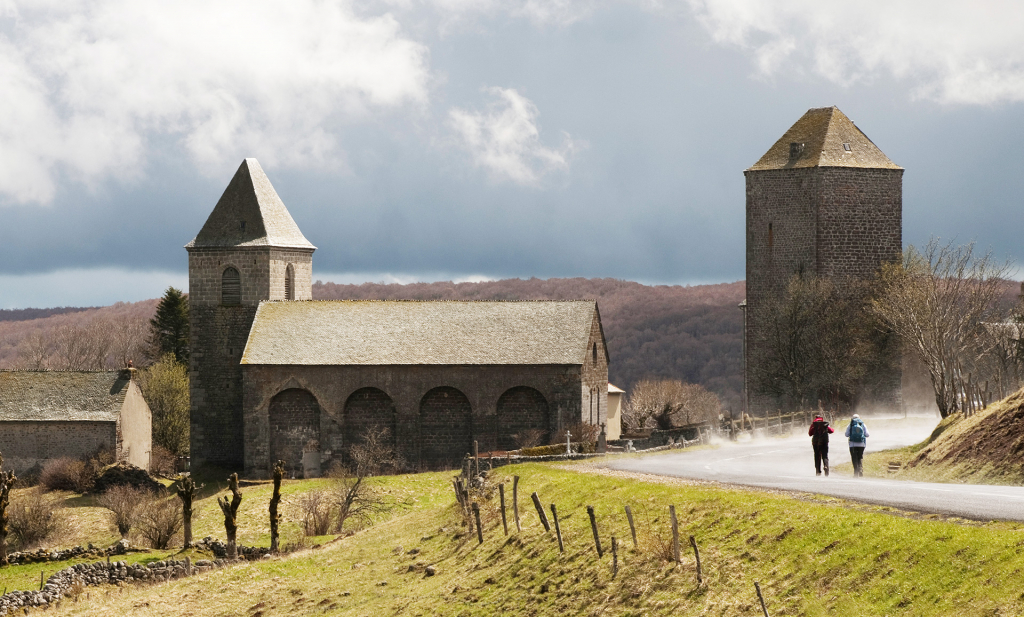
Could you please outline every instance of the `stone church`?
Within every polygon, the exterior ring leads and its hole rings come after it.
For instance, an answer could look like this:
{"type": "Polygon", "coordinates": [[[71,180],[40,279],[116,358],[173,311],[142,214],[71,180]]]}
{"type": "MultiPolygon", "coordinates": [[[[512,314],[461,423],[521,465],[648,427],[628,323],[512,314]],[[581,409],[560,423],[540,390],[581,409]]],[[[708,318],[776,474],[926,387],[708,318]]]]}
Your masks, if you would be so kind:
{"type": "MultiPolygon", "coordinates": [[[[883,262],[899,260],[902,248],[902,168],[891,161],[854,123],[835,106],[808,110],[755,164],[744,172],[746,179],[746,290],[744,340],[745,347],[744,374],[762,351],[771,301],[784,297],[790,277],[799,272],[833,279],[841,285],[844,280],[872,278],[883,262]]],[[[877,366],[867,391],[860,393],[861,401],[899,406],[901,402],[901,370],[898,357],[890,366],[877,366]]],[[[757,412],[774,409],[770,401],[757,395],[745,381],[747,407],[757,412]]]]}
{"type": "Polygon", "coordinates": [[[607,418],[608,356],[597,304],[593,301],[460,302],[456,301],[312,301],[312,245],[303,235],[255,159],[244,160],[195,239],[188,243],[191,335],[191,449],[193,465],[212,464],[243,471],[250,476],[267,476],[274,461],[283,460],[297,468],[305,451],[319,450],[324,465],[345,460],[348,449],[370,430],[382,427],[412,468],[432,469],[456,466],[477,440],[481,451],[514,449],[515,435],[533,430],[546,443],[572,423],[602,424],[607,418]]]}

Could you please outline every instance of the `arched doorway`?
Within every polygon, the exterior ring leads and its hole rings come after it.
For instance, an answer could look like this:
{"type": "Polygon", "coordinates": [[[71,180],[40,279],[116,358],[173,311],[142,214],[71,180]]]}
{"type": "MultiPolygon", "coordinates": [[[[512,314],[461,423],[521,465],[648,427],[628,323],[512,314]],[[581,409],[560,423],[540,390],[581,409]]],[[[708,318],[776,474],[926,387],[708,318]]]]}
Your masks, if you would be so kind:
{"type": "Polygon", "coordinates": [[[508,390],[499,397],[497,404],[497,441],[499,450],[513,450],[519,447],[519,441],[526,437],[526,433],[531,433],[537,445],[550,443],[550,428],[548,404],[543,395],[535,389],[524,386],[517,386],[508,390]]]}
{"type": "Polygon", "coordinates": [[[347,400],[344,407],[343,436],[342,440],[346,463],[350,462],[348,455],[352,446],[362,443],[368,433],[382,430],[386,431],[384,444],[396,448],[396,407],[390,396],[378,388],[366,387],[353,392],[347,400]]]}
{"type": "Polygon", "coordinates": [[[278,460],[284,460],[290,469],[301,470],[303,449],[312,442],[316,442],[316,446],[319,451],[320,429],[320,407],[315,397],[309,392],[303,389],[294,388],[282,391],[271,399],[269,410],[269,429],[270,461],[272,466],[278,460]]]}
{"type": "Polygon", "coordinates": [[[471,451],[472,431],[472,410],[468,398],[460,391],[451,387],[438,387],[427,392],[421,400],[419,412],[420,428],[420,464],[426,467],[454,467],[459,465],[463,456],[471,451]]]}

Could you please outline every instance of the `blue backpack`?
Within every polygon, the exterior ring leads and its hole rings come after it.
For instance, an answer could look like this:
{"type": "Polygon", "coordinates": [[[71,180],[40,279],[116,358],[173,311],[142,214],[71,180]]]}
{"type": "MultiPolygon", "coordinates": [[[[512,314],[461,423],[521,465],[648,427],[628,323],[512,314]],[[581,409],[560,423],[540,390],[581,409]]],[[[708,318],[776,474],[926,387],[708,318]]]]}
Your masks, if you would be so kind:
{"type": "Polygon", "coordinates": [[[857,419],[851,421],[851,426],[849,438],[850,442],[864,442],[866,437],[864,424],[861,420],[857,419]]]}

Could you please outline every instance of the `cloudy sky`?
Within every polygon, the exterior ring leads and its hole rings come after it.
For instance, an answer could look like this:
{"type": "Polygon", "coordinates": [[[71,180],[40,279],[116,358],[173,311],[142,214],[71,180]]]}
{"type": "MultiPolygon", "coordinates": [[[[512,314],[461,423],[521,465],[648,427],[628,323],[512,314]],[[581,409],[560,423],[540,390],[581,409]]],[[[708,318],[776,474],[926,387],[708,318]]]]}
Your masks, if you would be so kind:
{"type": "Polygon", "coordinates": [[[196,234],[243,157],[257,157],[299,225],[315,246],[314,277],[342,282],[581,276],[682,284],[739,280],[744,276],[743,169],[751,165],[807,108],[837,105],[906,171],[904,178],[904,243],[923,243],[931,236],[969,240],[1019,260],[1024,190],[1024,14],[1017,1],[952,1],[688,0],[388,0],[361,2],[319,0],[144,3],[127,0],[0,0],[0,308],[106,304],[158,296],[167,285],[187,286],[185,244],[196,234]]]}

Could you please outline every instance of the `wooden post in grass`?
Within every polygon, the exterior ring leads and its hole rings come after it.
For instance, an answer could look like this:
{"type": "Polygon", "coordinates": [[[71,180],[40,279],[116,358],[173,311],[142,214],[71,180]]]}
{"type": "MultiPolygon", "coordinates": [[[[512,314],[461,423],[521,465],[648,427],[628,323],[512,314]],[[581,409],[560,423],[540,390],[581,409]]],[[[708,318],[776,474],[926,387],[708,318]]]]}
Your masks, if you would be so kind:
{"type": "Polygon", "coordinates": [[[616,577],[618,568],[617,543],[617,538],[613,535],[611,538],[611,545],[613,558],[612,571],[612,576],[613,580],[616,577]]]}
{"type": "Polygon", "coordinates": [[[601,546],[597,528],[595,514],[593,506],[588,505],[587,510],[591,525],[596,548],[599,558],[603,556],[603,552],[601,546]]]}
{"type": "Polygon", "coordinates": [[[536,492],[533,492],[531,496],[533,502],[536,510],[541,521],[544,527],[546,532],[550,532],[550,526],[543,508],[541,505],[539,498],[536,492]]]}
{"type": "Polygon", "coordinates": [[[766,606],[758,581],[754,583],[756,591],[763,613],[764,617],[770,617],[768,612],[766,606]]]}
{"type": "Polygon", "coordinates": [[[626,505],[625,510],[630,527],[632,539],[634,545],[634,549],[638,548],[637,538],[634,521],[630,505],[626,505]]]}
{"type": "Polygon", "coordinates": [[[516,523],[517,532],[521,532],[521,526],[519,513],[518,508],[517,485],[518,487],[519,476],[515,475],[513,479],[513,510],[515,525],[516,523]]]}
{"type": "Polygon", "coordinates": [[[40,575],[40,584],[39,586],[40,592],[43,588],[44,584],[44,571],[41,570],[40,575]]]}
{"type": "Polygon", "coordinates": [[[551,510],[553,515],[553,519],[555,527],[560,553],[564,553],[564,548],[556,506],[555,504],[551,504],[551,510]]]}
{"type": "Polygon", "coordinates": [[[702,585],[702,570],[699,551],[693,535],[689,535],[689,540],[694,552],[696,564],[696,573],[698,585],[702,585]]]}
{"type": "Polygon", "coordinates": [[[477,502],[472,502],[472,509],[476,524],[477,529],[478,541],[481,545],[483,542],[482,528],[480,516],[479,506],[477,502]]]}
{"type": "Polygon", "coordinates": [[[474,440],[473,445],[473,454],[474,464],[475,470],[474,477],[479,476],[479,445],[477,440],[474,440]]]}
{"type": "Polygon", "coordinates": [[[500,501],[502,522],[505,536],[508,536],[508,528],[506,514],[505,496],[504,489],[504,484],[500,482],[499,487],[500,501]]]}
{"type": "Polygon", "coordinates": [[[677,564],[681,562],[680,553],[680,548],[678,527],[678,523],[676,515],[675,506],[670,504],[669,508],[673,541],[672,547],[673,549],[673,555],[674,559],[677,564]]]}

